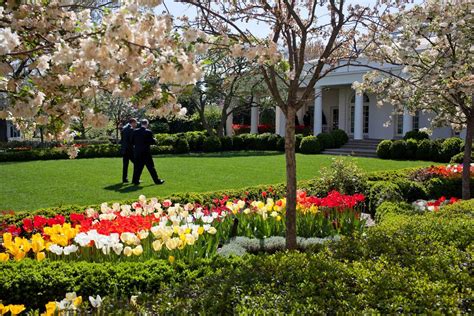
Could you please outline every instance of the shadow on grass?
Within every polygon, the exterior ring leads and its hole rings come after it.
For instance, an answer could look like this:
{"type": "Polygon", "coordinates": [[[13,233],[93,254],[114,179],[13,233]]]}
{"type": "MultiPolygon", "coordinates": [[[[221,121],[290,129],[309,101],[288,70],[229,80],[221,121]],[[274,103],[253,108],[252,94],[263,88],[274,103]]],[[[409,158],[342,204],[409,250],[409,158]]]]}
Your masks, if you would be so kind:
{"type": "Polygon", "coordinates": [[[274,156],[283,155],[285,152],[271,151],[228,151],[224,152],[215,152],[209,153],[199,152],[184,154],[170,154],[154,155],[155,158],[214,158],[228,158],[241,157],[264,156],[274,156]]]}
{"type": "MultiPolygon", "coordinates": [[[[139,190],[145,187],[145,186],[141,185],[136,185],[125,183],[118,183],[108,186],[104,187],[105,190],[113,191],[121,193],[125,193],[134,192],[139,190]]],[[[152,185],[147,185],[147,186],[151,186],[152,185]]]]}

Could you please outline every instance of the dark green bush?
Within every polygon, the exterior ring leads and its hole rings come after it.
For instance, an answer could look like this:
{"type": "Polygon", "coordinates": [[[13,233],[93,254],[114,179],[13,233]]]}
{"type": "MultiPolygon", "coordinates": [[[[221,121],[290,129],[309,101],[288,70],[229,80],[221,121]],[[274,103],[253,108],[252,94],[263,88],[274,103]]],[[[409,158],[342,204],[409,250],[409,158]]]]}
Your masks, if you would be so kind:
{"type": "Polygon", "coordinates": [[[243,143],[243,149],[248,150],[255,150],[257,147],[257,136],[256,134],[252,134],[246,133],[248,134],[241,134],[240,136],[242,137],[243,143]]]}
{"type": "Polygon", "coordinates": [[[300,152],[304,154],[317,154],[321,152],[321,147],[322,147],[319,140],[314,136],[307,136],[302,139],[300,146],[300,152]]]}
{"type": "Polygon", "coordinates": [[[221,143],[223,152],[224,151],[229,151],[233,150],[233,141],[232,137],[228,136],[225,136],[221,138],[221,143]]]}
{"type": "MultiPolygon", "coordinates": [[[[295,137],[295,146],[296,152],[300,152],[300,148],[302,140],[303,140],[304,136],[303,134],[296,134],[295,137]]],[[[283,145],[283,149],[284,151],[284,147],[283,145]]]]}
{"type": "Polygon", "coordinates": [[[185,133],[190,149],[190,151],[196,152],[203,151],[203,147],[204,139],[208,136],[204,133],[206,132],[200,132],[197,131],[193,132],[189,132],[185,133]]]}
{"type": "Polygon", "coordinates": [[[367,198],[368,198],[369,211],[374,214],[377,207],[381,204],[386,201],[392,201],[396,202],[399,201],[403,201],[402,194],[400,187],[396,184],[391,182],[385,181],[380,181],[371,184],[367,198]]]}
{"type": "Polygon", "coordinates": [[[392,183],[396,184],[399,188],[404,200],[410,202],[420,199],[425,199],[427,198],[427,194],[426,189],[421,183],[415,181],[411,181],[407,179],[403,178],[400,178],[392,180],[392,183]]]}
{"type": "Polygon", "coordinates": [[[323,150],[333,148],[335,147],[335,141],[331,134],[327,133],[319,133],[321,134],[317,135],[317,139],[318,139],[321,145],[321,150],[323,150]]]}
{"type": "Polygon", "coordinates": [[[222,147],[220,138],[216,136],[205,137],[203,144],[203,148],[202,148],[204,152],[216,152],[221,151],[222,147]]]}
{"type": "Polygon", "coordinates": [[[414,130],[406,133],[404,137],[405,140],[412,139],[419,140],[429,139],[429,135],[425,132],[421,131],[414,131],[414,130]]]}
{"type": "Polygon", "coordinates": [[[416,155],[418,144],[417,140],[413,139],[409,139],[406,141],[407,145],[406,159],[407,159],[411,160],[416,159],[416,155]]]}
{"type": "MultiPolygon", "coordinates": [[[[276,134],[275,135],[277,140],[276,141],[276,150],[279,151],[285,151],[285,138],[280,136],[276,134]]],[[[295,144],[296,150],[298,153],[299,149],[295,144]]]]}
{"type": "Polygon", "coordinates": [[[443,140],[439,139],[431,141],[431,145],[430,158],[429,160],[438,162],[442,162],[442,144],[443,140]]]}
{"type": "Polygon", "coordinates": [[[416,159],[419,160],[433,160],[432,155],[431,157],[432,151],[432,142],[428,139],[423,139],[425,140],[421,140],[418,144],[418,147],[416,153],[416,159]]]}
{"type": "Polygon", "coordinates": [[[181,137],[180,137],[176,140],[174,148],[175,152],[176,153],[180,154],[189,153],[190,149],[188,142],[184,136],[183,136],[181,137]]]}
{"type": "Polygon", "coordinates": [[[349,139],[349,138],[346,132],[342,130],[338,129],[337,129],[330,131],[330,134],[334,140],[334,145],[337,149],[338,148],[347,143],[349,139]]]}
{"type": "Polygon", "coordinates": [[[463,142],[460,138],[454,137],[450,138],[445,139],[441,146],[441,161],[444,162],[449,162],[453,156],[457,155],[462,149],[463,147],[463,142]]]}
{"type": "Polygon", "coordinates": [[[384,140],[380,142],[377,147],[377,156],[382,159],[390,159],[391,157],[391,151],[392,143],[394,143],[390,140],[384,140]]]}
{"type": "Polygon", "coordinates": [[[232,137],[233,149],[234,150],[243,150],[245,149],[244,145],[244,141],[241,135],[235,135],[232,137]]]}
{"type": "Polygon", "coordinates": [[[264,133],[259,135],[258,134],[256,141],[256,149],[259,150],[276,150],[278,138],[273,134],[269,133],[264,133]]]}
{"type": "Polygon", "coordinates": [[[406,141],[402,140],[397,140],[393,142],[391,148],[391,158],[393,159],[397,159],[401,160],[405,159],[407,151],[407,145],[406,141]]]}

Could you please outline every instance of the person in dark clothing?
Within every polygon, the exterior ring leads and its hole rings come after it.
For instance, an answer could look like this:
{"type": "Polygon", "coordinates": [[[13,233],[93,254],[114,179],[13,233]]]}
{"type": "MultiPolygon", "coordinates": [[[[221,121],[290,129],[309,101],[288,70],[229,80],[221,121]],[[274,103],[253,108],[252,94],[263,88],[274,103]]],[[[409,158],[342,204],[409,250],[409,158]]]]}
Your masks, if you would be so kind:
{"type": "Polygon", "coordinates": [[[125,126],[121,130],[121,142],[120,140],[121,148],[121,152],[123,159],[122,182],[127,184],[128,180],[128,171],[129,161],[134,162],[133,146],[131,141],[133,132],[137,125],[137,119],[131,118],[125,126]]]}
{"type": "Polygon", "coordinates": [[[311,122],[311,117],[309,111],[307,111],[304,116],[303,119],[304,125],[305,127],[309,127],[311,122]]]}
{"type": "Polygon", "coordinates": [[[165,181],[159,178],[156,171],[151,153],[150,146],[156,144],[156,140],[154,139],[152,131],[148,129],[148,120],[145,119],[141,121],[141,127],[134,130],[132,136],[132,143],[134,147],[134,157],[135,161],[134,163],[133,184],[137,185],[140,183],[140,179],[144,166],[146,166],[155,184],[163,184],[165,181]]]}

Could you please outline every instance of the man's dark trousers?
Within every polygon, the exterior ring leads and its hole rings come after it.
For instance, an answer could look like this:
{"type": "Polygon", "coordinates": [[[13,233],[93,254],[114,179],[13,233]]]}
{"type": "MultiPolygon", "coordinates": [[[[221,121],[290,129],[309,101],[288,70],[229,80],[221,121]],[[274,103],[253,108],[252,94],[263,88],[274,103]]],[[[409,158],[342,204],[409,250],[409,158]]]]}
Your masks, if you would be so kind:
{"type": "Polygon", "coordinates": [[[156,142],[151,131],[142,127],[134,130],[132,137],[132,142],[134,150],[134,159],[135,157],[134,166],[133,183],[138,184],[143,170],[144,166],[146,166],[154,182],[157,183],[160,181],[156,171],[151,153],[150,146],[157,143],[156,142]]]}
{"type": "Polygon", "coordinates": [[[122,182],[126,182],[128,177],[128,171],[129,161],[134,162],[134,157],[132,139],[133,129],[130,124],[126,124],[121,131],[121,150],[123,161],[122,182]]]}

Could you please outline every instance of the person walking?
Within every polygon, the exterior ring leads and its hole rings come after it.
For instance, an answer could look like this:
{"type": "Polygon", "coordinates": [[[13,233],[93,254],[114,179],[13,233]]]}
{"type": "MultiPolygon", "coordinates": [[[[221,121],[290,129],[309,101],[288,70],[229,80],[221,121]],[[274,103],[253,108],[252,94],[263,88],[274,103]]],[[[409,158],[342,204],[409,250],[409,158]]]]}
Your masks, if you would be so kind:
{"type": "Polygon", "coordinates": [[[121,148],[121,152],[123,160],[122,179],[122,183],[128,183],[128,171],[129,161],[133,161],[131,162],[134,163],[134,157],[133,146],[131,140],[134,129],[137,127],[137,121],[135,118],[131,118],[125,126],[121,130],[121,142],[120,140],[121,148]]]}
{"type": "Polygon", "coordinates": [[[145,119],[141,120],[141,126],[133,131],[132,138],[132,143],[134,147],[134,157],[135,161],[134,163],[133,184],[139,185],[141,176],[144,166],[146,166],[155,184],[159,185],[164,183],[165,181],[159,178],[154,165],[153,159],[151,153],[150,146],[156,144],[156,140],[154,139],[152,131],[148,129],[149,122],[145,119]]]}

